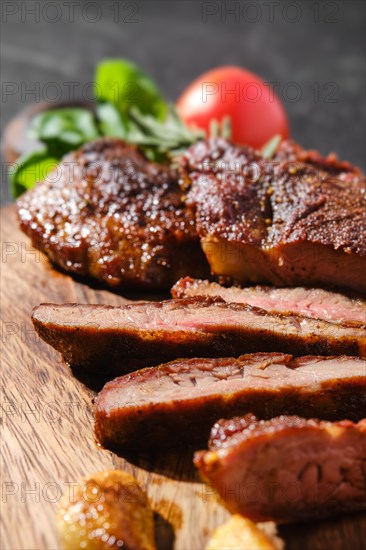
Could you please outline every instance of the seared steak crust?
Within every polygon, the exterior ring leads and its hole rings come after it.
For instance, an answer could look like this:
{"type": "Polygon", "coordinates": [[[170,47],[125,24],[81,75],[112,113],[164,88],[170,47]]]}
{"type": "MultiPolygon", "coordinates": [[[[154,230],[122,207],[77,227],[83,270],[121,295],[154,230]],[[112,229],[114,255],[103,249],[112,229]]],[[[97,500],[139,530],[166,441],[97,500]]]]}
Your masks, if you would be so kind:
{"type": "Polygon", "coordinates": [[[305,150],[297,143],[291,140],[283,140],[277,148],[274,158],[275,161],[284,161],[294,163],[305,163],[319,169],[323,169],[331,175],[336,176],[343,173],[347,174],[347,173],[362,177],[362,173],[359,168],[346,161],[341,161],[333,152],[325,157],[315,150],[305,150]]]}
{"type": "Polygon", "coordinates": [[[114,307],[100,305],[56,304],[43,304],[34,309],[32,319],[37,333],[49,344],[62,353],[66,361],[75,367],[103,373],[108,370],[119,374],[145,366],[151,366],[180,357],[212,357],[237,356],[244,352],[277,351],[299,355],[306,354],[319,354],[328,355],[341,354],[366,356],[366,330],[348,323],[330,323],[297,315],[273,314],[246,304],[229,304],[218,298],[195,297],[187,299],[140,303],[114,307]]]}
{"type": "Polygon", "coordinates": [[[221,139],[196,143],[182,159],[181,170],[185,184],[191,186],[187,198],[187,205],[195,212],[197,229],[212,272],[239,282],[268,282],[282,286],[317,284],[350,288],[357,291],[366,292],[365,272],[366,268],[366,181],[362,173],[347,163],[340,162],[333,156],[325,158],[314,152],[307,152],[291,142],[283,142],[274,158],[268,161],[250,148],[237,146],[221,139]]]}
{"type": "Polygon", "coordinates": [[[347,420],[332,423],[295,416],[282,416],[266,420],[258,420],[253,414],[226,420],[221,420],[213,427],[209,443],[209,450],[196,453],[195,462],[203,477],[215,487],[231,512],[240,513],[254,521],[273,520],[277,522],[303,521],[313,518],[320,518],[366,509],[366,420],[362,420],[357,424],[347,420]]]}
{"type": "Polygon", "coordinates": [[[274,182],[273,189],[270,199],[272,210],[272,221],[265,246],[277,245],[300,242],[309,242],[333,247],[334,249],[366,256],[366,180],[359,175],[352,172],[345,172],[335,175],[324,168],[314,169],[314,166],[301,162],[285,162],[280,166],[274,182]]]}
{"type": "Polygon", "coordinates": [[[208,267],[198,241],[193,218],[184,206],[176,172],[170,168],[149,162],[137,149],[117,139],[106,138],[86,145],[65,157],[54,173],[18,199],[18,214],[21,228],[32,240],[33,245],[46,253],[51,261],[68,271],[81,275],[94,277],[112,286],[141,287],[152,289],[168,288],[180,276],[189,273],[207,273],[208,267]]]}
{"type": "Polygon", "coordinates": [[[267,220],[270,214],[267,210],[266,197],[264,162],[260,155],[250,148],[238,147],[220,139],[199,142],[190,148],[182,160],[182,172],[186,182],[192,185],[187,197],[187,205],[195,209],[197,228],[200,237],[207,234],[233,241],[238,239],[260,247],[267,234],[267,220]]]}
{"type": "MultiPolygon", "coordinates": [[[[347,357],[318,357],[310,356],[298,359],[279,353],[256,353],[233,358],[203,359],[182,359],[166,364],[131,373],[107,383],[97,398],[94,411],[96,435],[101,444],[108,448],[146,449],[161,446],[202,445],[206,443],[211,426],[222,416],[227,417],[252,411],[261,418],[269,418],[282,414],[296,414],[306,417],[317,416],[324,419],[337,419],[347,417],[357,420],[366,415],[366,361],[357,358],[347,357]]],[[[215,441],[224,441],[221,428],[220,434],[215,432],[215,441]]],[[[230,427],[231,432],[225,431],[225,441],[234,434],[230,427]]]]}

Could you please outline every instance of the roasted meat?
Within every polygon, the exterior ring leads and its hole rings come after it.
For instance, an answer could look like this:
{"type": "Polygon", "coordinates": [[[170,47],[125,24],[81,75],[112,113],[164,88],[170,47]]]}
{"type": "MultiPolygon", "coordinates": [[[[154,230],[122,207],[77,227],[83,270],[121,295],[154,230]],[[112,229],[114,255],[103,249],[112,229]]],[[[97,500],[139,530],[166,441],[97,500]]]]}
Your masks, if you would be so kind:
{"type": "Polygon", "coordinates": [[[218,296],[229,303],[245,303],[273,313],[288,313],[316,319],[337,322],[343,322],[366,328],[366,300],[361,297],[351,296],[318,288],[306,288],[302,287],[282,288],[259,286],[242,288],[234,287],[224,287],[214,282],[187,277],[181,279],[172,287],[171,292],[173,298],[190,298],[196,296],[218,296]]]}
{"type": "Polygon", "coordinates": [[[107,138],[86,145],[79,150],[66,156],[52,174],[18,199],[18,214],[21,228],[31,239],[34,246],[46,253],[50,260],[65,270],[83,276],[91,276],[112,286],[160,289],[168,288],[181,276],[189,274],[202,275],[208,273],[208,266],[200,247],[192,216],[184,207],[177,174],[172,169],[149,162],[136,148],[116,139],[107,138]]]}
{"type": "Polygon", "coordinates": [[[294,359],[290,355],[271,353],[246,354],[238,358],[202,359],[181,359],[167,364],[138,371],[108,382],[97,397],[94,410],[96,435],[101,444],[108,448],[146,449],[173,446],[205,444],[211,427],[220,417],[228,417],[253,411],[261,418],[268,418],[282,414],[297,414],[310,418],[315,416],[325,419],[337,419],[346,417],[357,420],[366,416],[366,360],[349,357],[306,357],[294,359]]]}
{"type": "Polygon", "coordinates": [[[195,215],[197,231],[213,273],[237,283],[269,283],[279,286],[309,286],[344,287],[366,294],[366,182],[362,173],[347,163],[339,162],[334,156],[323,158],[315,152],[307,152],[291,142],[283,142],[274,158],[268,161],[252,148],[236,146],[222,139],[199,142],[191,147],[183,157],[181,164],[182,180],[188,189],[187,204],[195,215]]]}
{"type": "Polygon", "coordinates": [[[214,486],[231,512],[240,513],[254,521],[294,522],[342,514],[366,509],[366,419],[356,424],[348,420],[333,423],[290,416],[282,416],[264,421],[249,415],[220,421],[213,427],[209,444],[209,451],[202,451],[195,454],[195,463],[204,478],[214,486]]]}
{"type": "Polygon", "coordinates": [[[60,352],[68,363],[74,367],[104,373],[108,370],[119,374],[145,366],[151,366],[181,357],[218,357],[237,356],[243,353],[263,351],[279,351],[296,355],[313,354],[331,355],[342,354],[366,357],[366,329],[352,324],[321,321],[300,316],[279,313],[273,314],[247,304],[229,304],[218,298],[195,297],[187,299],[130,304],[119,307],[96,305],[62,304],[43,304],[34,309],[32,319],[36,330],[40,337],[60,352]]]}

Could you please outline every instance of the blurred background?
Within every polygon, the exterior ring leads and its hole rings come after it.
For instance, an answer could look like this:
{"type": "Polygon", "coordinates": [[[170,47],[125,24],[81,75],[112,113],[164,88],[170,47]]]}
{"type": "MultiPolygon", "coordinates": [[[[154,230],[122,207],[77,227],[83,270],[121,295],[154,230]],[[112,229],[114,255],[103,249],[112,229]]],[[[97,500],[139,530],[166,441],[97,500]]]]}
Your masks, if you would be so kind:
{"type": "MultiPolygon", "coordinates": [[[[92,95],[92,83],[95,64],[104,57],[126,57],[134,61],[155,79],[168,98],[174,101],[192,80],[207,69],[222,65],[240,65],[254,72],[273,85],[284,104],[290,120],[292,137],[308,148],[315,148],[324,153],[334,151],[342,158],[365,168],[365,27],[366,3],[362,0],[314,1],[236,1],[146,0],[62,1],[6,1],[1,2],[2,129],[25,105],[46,100],[50,101],[86,99],[92,95]]],[[[6,172],[2,169],[3,202],[10,200],[7,190],[6,172]]]]}

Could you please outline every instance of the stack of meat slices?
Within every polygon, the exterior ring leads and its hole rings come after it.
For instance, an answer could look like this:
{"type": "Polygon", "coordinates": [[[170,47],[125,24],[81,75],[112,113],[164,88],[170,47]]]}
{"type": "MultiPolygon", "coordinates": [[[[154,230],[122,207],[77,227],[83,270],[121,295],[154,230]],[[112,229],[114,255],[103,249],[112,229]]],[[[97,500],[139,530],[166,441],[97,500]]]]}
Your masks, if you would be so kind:
{"type": "Polygon", "coordinates": [[[211,434],[210,451],[197,453],[195,463],[204,477],[217,489],[231,511],[239,512],[254,520],[296,521],[364,509],[366,505],[366,431],[363,419],[366,415],[366,304],[363,299],[317,289],[229,288],[199,280],[183,279],[174,286],[172,293],[179,298],[162,302],[136,304],[119,307],[43,304],[33,311],[33,322],[42,338],[62,352],[67,362],[84,370],[124,372],[133,371],[108,382],[98,396],[95,405],[95,427],[97,439],[104,447],[119,451],[147,451],[170,446],[203,445],[209,436],[210,428],[220,417],[235,419],[216,423],[211,434]],[[309,349],[313,355],[296,358],[289,354],[269,352],[269,348],[309,349]],[[136,367],[178,356],[194,357],[136,371],[136,367]],[[233,350],[238,354],[248,348],[268,351],[223,358],[233,350]],[[358,356],[327,354],[339,352],[343,347],[358,356]],[[274,493],[264,491],[273,484],[274,493]],[[208,296],[202,298],[203,288],[208,296]]]}
{"type": "Polygon", "coordinates": [[[171,300],[133,304],[117,307],[69,304],[42,304],[33,311],[33,321],[38,334],[61,353],[69,365],[85,371],[119,377],[107,383],[95,401],[96,438],[107,448],[137,450],[183,445],[204,446],[212,428],[208,451],[197,452],[194,460],[203,477],[215,487],[230,510],[258,521],[271,519],[279,522],[298,521],[366,509],[366,316],[366,301],[354,291],[365,294],[366,238],[365,179],[357,169],[332,157],[324,158],[285,141],[274,156],[270,161],[255,151],[219,140],[196,143],[181,160],[182,187],[174,191],[176,214],[171,211],[167,194],[175,186],[173,172],[150,164],[136,152],[116,141],[85,147],[81,154],[84,163],[101,154],[104,165],[112,160],[125,171],[124,155],[135,158],[142,173],[126,183],[105,177],[98,183],[97,202],[92,202],[96,179],[81,180],[75,191],[50,189],[52,208],[36,198],[42,193],[42,184],[19,202],[21,225],[39,247],[65,267],[63,232],[66,218],[59,211],[61,194],[78,201],[86,188],[89,197],[75,234],[85,235],[92,229],[105,240],[94,245],[87,235],[80,240],[81,270],[114,284],[154,286],[155,268],[160,288],[179,277],[187,266],[184,275],[202,276],[206,266],[197,250],[198,236],[212,272],[230,283],[270,283],[278,286],[226,287],[203,279],[184,278],[174,284],[171,300]],[[142,255],[133,274],[115,252],[131,238],[130,223],[141,228],[141,242],[146,231],[155,235],[148,248],[153,271],[146,273],[142,255]],[[158,246],[173,255],[165,265],[179,265],[178,269],[164,271],[155,254],[158,246]],[[172,261],[180,245],[193,247],[194,255],[172,261]],[[52,218],[50,239],[41,224],[52,218]],[[140,200],[142,189],[144,200],[153,201],[147,211],[140,200]],[[122,198],[115,207],[113,194],[122,192],[122,198]],[[159,231],[168,222],[169,233],[159,231]],[[61,257],[54,255],[59,242],[61,257]],[[105,256],[105,244],[112,256],[105,256]],[[85,208],[92,214],[89,222],[85,208]]]}

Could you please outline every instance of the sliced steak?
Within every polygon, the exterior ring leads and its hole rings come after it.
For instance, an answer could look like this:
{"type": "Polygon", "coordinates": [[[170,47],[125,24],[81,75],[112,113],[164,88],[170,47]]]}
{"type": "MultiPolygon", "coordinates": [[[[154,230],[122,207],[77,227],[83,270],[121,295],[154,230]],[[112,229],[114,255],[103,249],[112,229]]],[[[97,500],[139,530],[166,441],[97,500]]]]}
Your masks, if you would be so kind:
{"type": "Polygon", "coordinates": [[[62,304],[43,304],[34,309],[32,318],[36,331],[49,344],[62,353],[66,361],[74,367],[104,372],[108,369],[120,374],[144,366],[150,366],[181,357],[210,357],[237,356],[241,353],[263,351],[280,351],[296,355],[311,354],[334,355],[339,354],[366,356],[366,329],[342,323],[330,323],[294,315],[269,313],[259,308],[244,304],[228,304],[220,298],[195,298],[131,304],[119,307],[96,305],[62,304]]]}
{"type": "Polygon", "coordinates": [[[94,277],[113,287],[137,287],[151,289],[167,289],[181,276],[193,273],[197,276],[207,275],[209,270],[197,236],[193,216],[185,209],[176,171],[150,162],[135,148],[117,139],[107,138],[86,145],[79,150],[66,156],[52,174],[18,199],[18,215],[21,229],[30,237],[34,246],[46,253],[50,260],[65,270],[79,275],[94,277]]]}
{"type": "Polygon", "coordinates": [[[171,446],[205,444],[211,427],[220,417],[228,417],[253,411],[261,418],[269,418],[281,414],[296,414],[310,418],[315,416],[325,419],[338,419],[346,417],[357,420],[366,416],[366,361],[350,357],[319,357],[309,356],[294,360],[290,355],[271,353],[246,354],[238,358],[200,359],[182,359],[167,364],[138,371],[108,382],[98,396],[95,406],[96,434],[101,444],[108,448],[147,448],[157,446],[171,446]]]}
{"type": "Polygon", "coordinates": [[[259,286],[243,288],[233,287],[226,288],[214,282],[186,277],[181,279],[172,287],[171,292],[173,298],[188,298],[196,296],[218,296],[230,303],[244,303],[261,308],[272,313],[288,313],[311,318],[337,322],[344,322],[366,328],[366,300],[361,297],[348,296],[340,293],[317,288],[296,287],[292,288],[280,288],[264,286],[259,286]]]}
{"type": "Polygon", "coordinates": [[[194,461],[204,478],[214,486],[231,512],[238,512],[255,521],[295,522],[347,513],[366,509],[366,419],[356,424],[348,420],[333,423],[316,420],[308,420],[294,416],[282,416],[264,421],[249,414],[229,420],[221,420],[213,427],[209,444],[209,450],[196,453],[194,461]]]}
{"type": "Polygon", "coordinates": [[[194,144],[183,157],[181,164],[182,179],[189,188],[186,205],[195,213],[197,230],[213,273],[237,283],[270,283],[279,286],[325,286],[344,287],[366,294],[366,182],[362,173],[347,163],[342,163],[333,157],[322,158],[319,154],[304,151],[294,143],[284,142],[274,158],[269,161],[250,148],[237,146],[221,139],[194,144]]]}
{"type": "Polygon", "coordinates": [[[269,418],[282,414],[296,414],[306,417],[317,417],[330,420],[348,417],[357,420],[366,416],[366,360],[349,357],[319,357],[311,356],[295,359],[291,356],[279,353],[256,353],[234,358],[202,359],[182,359],[161,366],[144,369],[118,378],[106,384],[98,396],[95,406],[96,434],[101,444],[108,448],[123,448],[142,449],[157,446],[171,446],[203,444],[207,441],[211,425],[222,416],[228,417],[252,411],[261,418],[269,418]]]}

